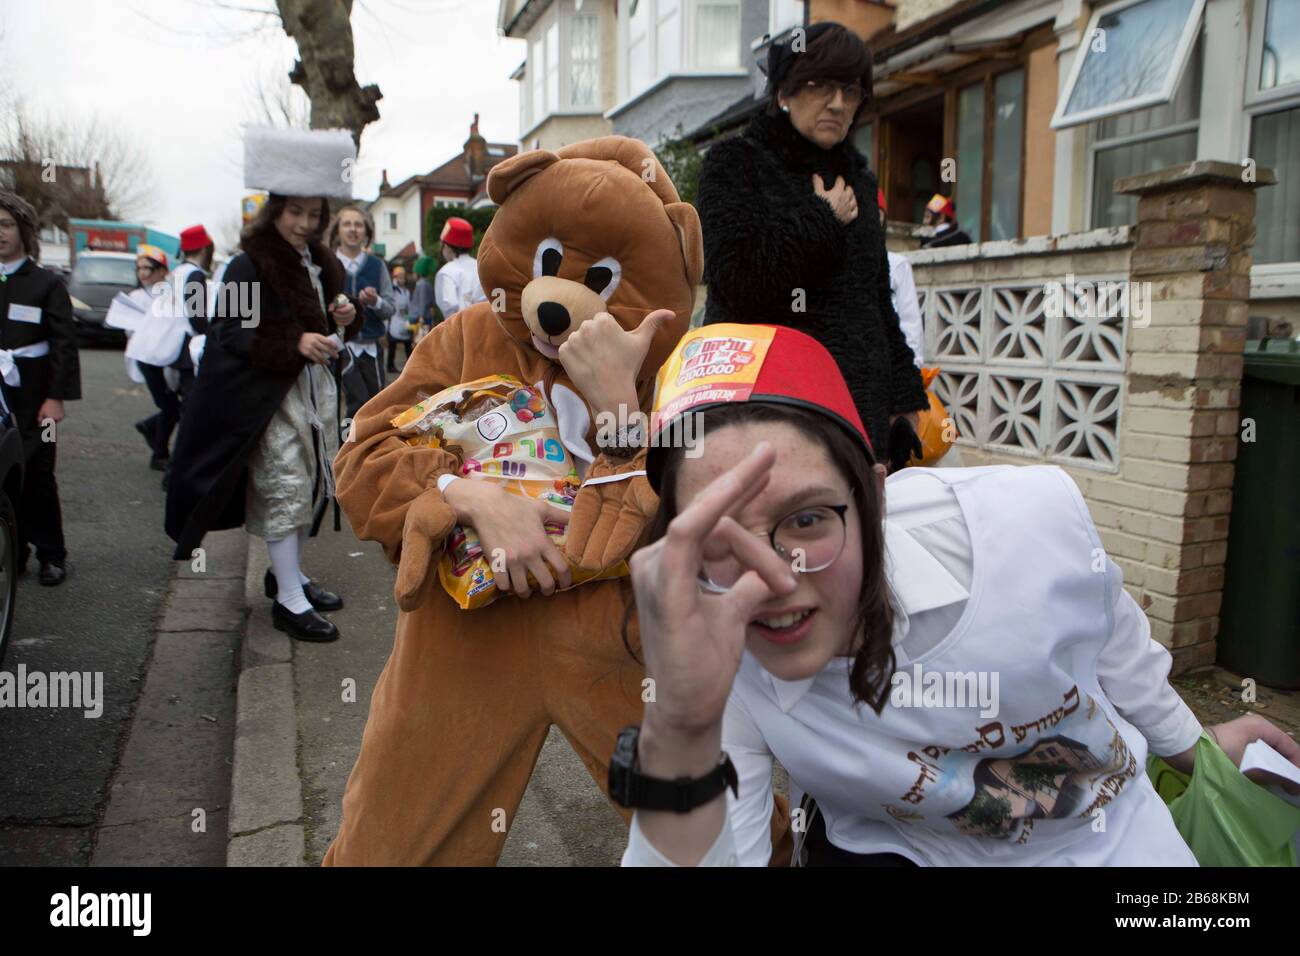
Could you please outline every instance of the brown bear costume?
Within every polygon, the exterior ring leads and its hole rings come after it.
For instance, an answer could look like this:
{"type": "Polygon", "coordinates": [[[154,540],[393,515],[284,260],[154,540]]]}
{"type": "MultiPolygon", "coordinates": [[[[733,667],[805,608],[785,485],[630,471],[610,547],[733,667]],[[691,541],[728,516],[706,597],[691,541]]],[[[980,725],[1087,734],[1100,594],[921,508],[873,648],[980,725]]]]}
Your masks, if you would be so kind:
{"type": "Polygon", "coordinates": [[[408,445],[389,422],[416,402],[450,386],[496,373],[543,385],[585,482],[574,503],[565,550],[572,563],[596,571],[627,559],[659,506],[644,476],[645,451],[629,461],[596,453],[596,426],[553,351],[579,324],[606,310],[629,332],[653,309],[668,308],[676,315],[656,332],[635,382],[642,411],[650,409],[655,373],[687,328],[702,267],[702,236],[695,209],[681,200],[665,171],[644,143],[621,137],[605,137],[550,151],[534,150],[502,162],[489,173],[488,193],[500,207],[478,250],[479,276],[488,298],[438,326],[420,342],[398,379],[362,408],[336,461],[338,497],[359,538],[379,541],[398,569],[395,591],[400,610],[393,651],[375,687],[359,756],[344,792],[342,828],[323,860],[325,865],[494,865],[506,838],[500,815],[512,822],[551,724],[558,726],[603,791],[618,730],[641,719],[643,670],[624,648],[623,627],[632,594],[628,578],[598,581],[525,601],[510,594],[481,609],[462,611],[436,580],[437,562],[456,516],[436,486],[440,476],[459,473],[460,461],[446,450],[408,445]],[[571,327],[556,333],[555,304],[562,304],[571,327]]]}

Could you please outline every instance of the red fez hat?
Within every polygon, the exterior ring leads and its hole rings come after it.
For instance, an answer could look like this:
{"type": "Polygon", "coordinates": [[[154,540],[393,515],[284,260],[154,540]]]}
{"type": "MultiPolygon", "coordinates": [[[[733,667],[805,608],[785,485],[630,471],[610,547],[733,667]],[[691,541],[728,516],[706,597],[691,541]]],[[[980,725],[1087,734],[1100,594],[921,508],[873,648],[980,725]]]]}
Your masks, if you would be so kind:
{"type": "Polygon", "coordinates": [[[951,218],[955,216],[955,206],[952,198],[944,196],[939,193],[935,193],[927,204],[926,209],[937,214],[940,214],[951,218]]]}
{"type": "Polygon", "coordinates": [[[180,247],[182,252],[193,252],[214,244],[203,225],[199,224],[184,229],[180,235],[180,247]]]}
{"type": "Polygon", "coordinates": [[[472,225],[466,220],[459,217],[451,217],[446,220],[440,236],[441,241],[458,248],[468,249],[473,247],[474,239],[472,225]]]}
{"type": "Polygon", "coordinates": [[[760,402],[793,405],[819,413],[838,423],[862,448],[870,464],[876,462],[873,449],[847,385],[835,359],[820,342],[805,333],[781,326],[720,323],[703,326],[687,332],[657,374],[647,457],[647,478],[658,493],[663,446],[672,445],[673,423],[688,414],[733,402],[760,402]]]}

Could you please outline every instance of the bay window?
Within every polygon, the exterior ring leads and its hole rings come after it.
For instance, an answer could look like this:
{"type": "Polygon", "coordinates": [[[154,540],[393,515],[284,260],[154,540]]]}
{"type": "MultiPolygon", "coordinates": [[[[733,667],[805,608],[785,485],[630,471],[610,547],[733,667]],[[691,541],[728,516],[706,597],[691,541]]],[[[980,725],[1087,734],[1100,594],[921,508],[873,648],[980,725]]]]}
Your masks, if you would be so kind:
{"type": "Polygon", "coordinates": [[[741,5],[739,0],[627,0],[620,8],[620,31],[625,69],[622,82],[624,96],[631,98],[669,75],[741,70],[741,5]]]}

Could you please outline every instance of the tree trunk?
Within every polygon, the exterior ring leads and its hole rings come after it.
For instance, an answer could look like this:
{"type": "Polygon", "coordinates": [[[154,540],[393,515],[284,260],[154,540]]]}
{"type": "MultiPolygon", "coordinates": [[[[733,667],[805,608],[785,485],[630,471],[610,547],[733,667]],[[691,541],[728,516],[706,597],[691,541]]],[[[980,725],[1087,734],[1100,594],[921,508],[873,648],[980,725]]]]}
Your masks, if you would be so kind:
{"type": "Polygon", "coordinates": [[[382,95],[377,85],[359,86],[354,73],[354,48],[350,17],[353,0],[275,0],[286,33],[298,46],[299,58],[289,76],[291,82],[303,88],[311,103],[311,128],[348,128],[358,146],[364,126],[380,118],[376,103],[382,95]]]}

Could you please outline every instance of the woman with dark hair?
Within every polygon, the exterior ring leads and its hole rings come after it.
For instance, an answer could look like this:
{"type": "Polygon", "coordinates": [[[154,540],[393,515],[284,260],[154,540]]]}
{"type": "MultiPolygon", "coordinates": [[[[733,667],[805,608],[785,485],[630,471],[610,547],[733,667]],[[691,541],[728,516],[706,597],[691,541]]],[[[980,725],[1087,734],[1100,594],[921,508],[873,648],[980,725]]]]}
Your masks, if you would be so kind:
{"type": "Polygon", "coordinates": [[[772,44],[767,59],[768,103],[741,135],[715,144],[704,159],[696,201],[703,228],[707,301],[704,322],[778,323],[807,332],[828,348],[842,370],[869,436],[893,467],[900,467],[914,451],[919,455],[915,414],[928,405],[924,388],[892,306],[884,236],[873,206],[879,186],[848,136],[871,100],[872,61],[869,50],[855,34],[837,23],[822,22],[796,32],[790,41],[772,44]]]}
{"type": "Polygon", "coordinates": [[[320,241],[329,213],[327,197],[351,190],[336,172],[355,160],[355,148],[347,132],[248,129],[246,133],[246,186],[269,189],[271,197],[241,235],[241,252],[226,267],[193,392],[184,404],[167,503],[167,532],[177,543],[176,560],[192,560],[205,532],[242,526],[267,542],[271,568],[263,581],[275,627],[305,641],[333,641],[340,635],[336,626],[317,612],[341,609],[342,598],[312,582],[301,570],[301,552],[317,529],[333,490],[331,463],[338,446],[338,395],[332,365],[344,345],[341,330],[356,331],[359,302],[346,295],[344,266],[320,241]]]}
{"type": "MultiPolygon", "coordinates": [[[[649,545],[630,560],[649,698],[642,727],[624,730],[611,763],[610,791],[624,806],[637,807],[624,864],[768,865],[774,758],[788,771],[796,835],[795,862],[806,865],[1195,865],[1194,859],[1144,771],[1148,748],[1189,774],[1203,727],[1167,681],[1171,661],[1104,552],[1075,483],[1056,466],[905,470],[886,481],[834,360],[818,343],[793,329],[722,324],[689,332],[659,373],[647,477],[661,498],[649,545]],[[676,441],[681,422],[697,414],[704,444],[676,441]]],[[[1300,745],[1254,714],[1204,730],[1238,764],[1247,743],[1261,738],[1300,766],[1300,745]]]]}

